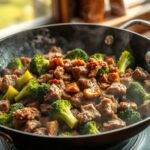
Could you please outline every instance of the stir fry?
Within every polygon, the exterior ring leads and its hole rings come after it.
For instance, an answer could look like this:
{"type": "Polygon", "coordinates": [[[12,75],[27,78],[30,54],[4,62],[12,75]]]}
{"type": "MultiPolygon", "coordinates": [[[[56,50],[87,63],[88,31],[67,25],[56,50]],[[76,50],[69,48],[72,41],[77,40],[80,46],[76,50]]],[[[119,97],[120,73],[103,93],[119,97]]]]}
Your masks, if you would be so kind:
{"type": "Polygon", "coordinates": [[[73,136],[89,134],[100,134],[104,132],[128,126],[150,116],[150,90],[150,74],[142,68],[135,66],[135,62],[134,58],[130,52],[126,50],[122,52],[119,59],[112,56],[107,56],[101,53],[96,53],[90,56],[88,56],[84,50],[78,48],[78,49],[71,50],[64,54],[62,52],[61,48],[57,47],[52,47],[48,53],[44,55],[37,54],[31,58],[27,57],[23,57],[17,58],[10,62],[7,67],[3,71],[3,76],[0,77],[0,91],[1,95],[0,106],[0,124],[5,126],[39,135],[58,136],[73,136]]]}

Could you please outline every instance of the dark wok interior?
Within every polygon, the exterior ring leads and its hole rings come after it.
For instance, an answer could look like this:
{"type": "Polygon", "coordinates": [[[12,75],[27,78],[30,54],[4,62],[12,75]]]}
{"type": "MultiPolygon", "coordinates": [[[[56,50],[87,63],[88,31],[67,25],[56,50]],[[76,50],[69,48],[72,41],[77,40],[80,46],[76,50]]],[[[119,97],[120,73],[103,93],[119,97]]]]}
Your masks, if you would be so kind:
{"type": "MultiPolygon", "coordinates": [[[[64,51],[69,50],[75,48],[81,48],[85,50],[88,54],[92,54],[96,52],[100,52],[104,53],[108,55],[114,55],[119,57],[121,52],[126,49],[132,52],[135,58],[137,66],[141,66],[150,72],[149,64],[145,60],[145,55],[147,51],[150,51],[150,40],[147,39],[134,33],[118,29],[100,26],[94,25],[83,25],[60,25],[45,27],[40,28],[23,32],[17,34],[1,40],[0,45],[0,67],[2,68],[6,66],[13,58],[20,56],[32,56],[36,53],[45,53],[53,46],[60,46],[64,51]],[[105,38],[109,35],[113,36],[113,44],[109,45],[105,43],[105,38]]],[[[99,145],[103,147],[117,143],[126,139],[136,134],[148,126],[149,122],[150,122],[148,118],[143,121],[134,125],[128,127],[124,129],[119,130],[100,135],[92,136],[84,136],[81,138],[62,138],[64,139],[59,138],[43,137],[32,135],[27,133],[23,134],[19,130],[19,132],[11,130],[7,130],[7,128],[0,127],[0,131],[1,130],[9,134],[13,139],[16,145],[21,145],[25,146],[24,144],[25,140],[28,144],[27,146],[31,144],[35,147],[39,147],[41,145],[58,145],[62,143],[65,144],[75,144],[76,146],[85,145],[95,146],[99,145]]]]}

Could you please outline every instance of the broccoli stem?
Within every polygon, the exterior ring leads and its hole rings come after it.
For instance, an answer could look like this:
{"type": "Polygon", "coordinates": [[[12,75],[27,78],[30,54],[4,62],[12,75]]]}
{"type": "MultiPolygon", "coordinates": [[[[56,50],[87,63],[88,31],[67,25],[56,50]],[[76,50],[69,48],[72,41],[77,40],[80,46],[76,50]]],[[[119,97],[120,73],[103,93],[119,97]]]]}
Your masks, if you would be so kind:
{"type": "Polygon", "coordinates": [[[9,100],[11,101],[15,98],[16,94],[17,96],[19,92],[13,87],[11,86],[10,85],[7,91],[3,97],[1,98],[4,100],[9,100]]]}
{"type": "Polygon", "coordinates": [[[16,87],[19,91],[23,86],[23,85],[29,81],[29,80],[33,78],[33,77],[29,71],[27,70],[21,77],[17,79],[16,83],[16,87]]]}
{"type": "Polygon", "coordinates": [[[70,111],[71,110],[66,110],[66,112],[62,113],[62,115],[61,119],[65,121],[68,126],[72,129],[75,125],[75,123],[76,125],[78,121],[73,115],[70,111]]]}

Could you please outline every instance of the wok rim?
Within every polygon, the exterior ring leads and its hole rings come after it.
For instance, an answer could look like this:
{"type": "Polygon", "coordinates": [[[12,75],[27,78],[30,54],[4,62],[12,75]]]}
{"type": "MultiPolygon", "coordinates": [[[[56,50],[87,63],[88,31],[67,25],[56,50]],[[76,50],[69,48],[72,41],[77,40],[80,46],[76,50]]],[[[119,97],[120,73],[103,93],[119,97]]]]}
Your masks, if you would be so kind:
{"type": "MultiPolygon", "coordinates": [[[[97,134],[89,135],[85,135],[69,136],[56,136],[40,135],[36,134],[27,132],[20,130],[15,129],[1,125],[0,124],[0,128],[5,129],[5,130],[14,132],[25,135],[35,137],[45,138],[52,139],[75,139],[90,138],[100,136],[107,135],[123,131],[128,130],[128,129],[139,125],[139,124],[143,124],[148,121],[150,122],[150,116],[142,120],[137,122],[137,123],[132,124],[125,127],[116,129],[109,131],[104,132],[97,134]]],[[[28,31],[38,30],[39,29],[51,27],[62,26],[69,26],[76,25],[85,26],[89,26],[102,27],[112,29],[118,30],[131,33],[141,37],[141,38],[145,38],[143,39],[150,41],[150,39],[149,38],[142,35],[133,31],[125,29],[121,29],[118,27],[114,27],[97,24],[89,23],[58,23],[54,24],[46,25],[35,27],[14,33],[1,38],[0,41],[1,42],[7,39],[22,33],[24,33],[28,31]]],[[[9,133],[8,134],[9,136],[9,133]]]]}

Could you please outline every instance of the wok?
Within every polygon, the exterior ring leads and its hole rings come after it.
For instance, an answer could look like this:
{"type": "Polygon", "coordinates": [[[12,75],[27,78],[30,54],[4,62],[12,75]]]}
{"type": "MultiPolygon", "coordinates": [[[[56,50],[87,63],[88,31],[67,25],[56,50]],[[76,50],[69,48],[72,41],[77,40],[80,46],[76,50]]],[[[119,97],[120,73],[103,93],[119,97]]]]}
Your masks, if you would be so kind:
{"type": "MultiPolygon", "coordinates": [[[[64,51],[69,50],[75,48],[81,48],[85,50],[88,54],[92,54],[96,52],[100,52],[104,53],[108,55],[114,55],[118,58],[122,50],[126,49],[132,52],[135,58],[137,65],[141,66],[150,72],[150,66],[149,62],[145,60],[145,55],[150,49],[150,40],[136,33],[122,29],[137,23],[147,25],[145,26],[150,27],[150,22],[146,21],[138,20],[134,20],[127,23],[120,28],[116,28],[103,26],[99,25],[83,24],[60,24],[44,26],[33,29],[27,30],[4,38],[0,40],[0,69],[4,68],[14,57],[23,56],[32,56],[36,53],[45,53],[49,50],[52,45],[60,46],[64,51]]],[[[150,117],[127,127],[106,132],[96,135],[87,135],[71,137],[60,137],[54,136],[50,137],[46,136],[41,136],[28,133],[10,128],[0,125],[0,135],[9,143],[13,142],[15,145],[21,149],[49,149],[55,147],[61,147],[63,148],[71,146],[72,148],[77,147],[85,147],[90,146],[94,147],[98,146],[104,148],[121,142],[126,140],[135,135],[146,128],[150,123],[150,117]]]]}

